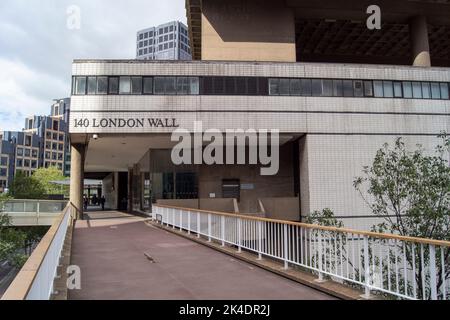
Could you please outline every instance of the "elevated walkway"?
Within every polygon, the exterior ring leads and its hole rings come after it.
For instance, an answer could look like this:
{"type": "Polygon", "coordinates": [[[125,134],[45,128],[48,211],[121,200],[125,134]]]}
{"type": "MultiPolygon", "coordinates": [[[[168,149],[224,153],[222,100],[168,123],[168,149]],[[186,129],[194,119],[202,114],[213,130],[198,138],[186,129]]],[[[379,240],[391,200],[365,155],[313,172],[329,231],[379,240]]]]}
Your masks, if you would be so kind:
{"type": "Polygon", "coordinates": [[[69,299],[191,299],[198,300],[221,299],[257,299],[261,300],[280,299],[333,299],[332,297],[313,289],[221,253],[197,243],[143,223],[147,219],[116,212],[92,212],[87,214],[89,219],[76,222],[73,238],[71,264],[79,266],[82,271],[81,290],[74,290],[69,293],[69,299]]]}

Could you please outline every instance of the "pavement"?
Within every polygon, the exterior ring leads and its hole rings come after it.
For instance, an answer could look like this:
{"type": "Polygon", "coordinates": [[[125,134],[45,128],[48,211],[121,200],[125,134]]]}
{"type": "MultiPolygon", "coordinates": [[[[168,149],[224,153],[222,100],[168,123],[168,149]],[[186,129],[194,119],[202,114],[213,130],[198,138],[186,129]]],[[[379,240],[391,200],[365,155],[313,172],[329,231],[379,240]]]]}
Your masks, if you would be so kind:
{"type": "Polygon", "coordinates": [[[71,264],[81,267],[81,290],[73,290],[69,292],[69,299],[76,300],[143,300],[147,299],[154,300],[170,299],[175,300],[214,300],[218,299],[235,300],[318,300],[335,299],[326,294],[247,263],[187,239],[146,224],[144,218],[113,212],[89,212],[87,220],[76,222],[73,236],[71,264]]]}

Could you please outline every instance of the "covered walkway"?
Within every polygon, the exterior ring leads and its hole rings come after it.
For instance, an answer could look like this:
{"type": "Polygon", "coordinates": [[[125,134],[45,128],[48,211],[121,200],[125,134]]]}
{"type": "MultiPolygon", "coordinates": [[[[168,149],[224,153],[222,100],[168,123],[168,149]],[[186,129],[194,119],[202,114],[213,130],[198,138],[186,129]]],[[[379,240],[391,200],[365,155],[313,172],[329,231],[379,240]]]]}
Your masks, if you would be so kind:
{"type": "Polygon", "coordinates": [[[332,297],[267,271],[241,261],[186,239],[145,224],[145,219],[116,212],[90,212],[87,220],[77,221],[73,236],[71,264],[81,267],[81,290],[69,292],[69,299],[185,299],[200,300],[223,299],[250,299],[254,300],[285,299],[332,299],[332,297]]]}

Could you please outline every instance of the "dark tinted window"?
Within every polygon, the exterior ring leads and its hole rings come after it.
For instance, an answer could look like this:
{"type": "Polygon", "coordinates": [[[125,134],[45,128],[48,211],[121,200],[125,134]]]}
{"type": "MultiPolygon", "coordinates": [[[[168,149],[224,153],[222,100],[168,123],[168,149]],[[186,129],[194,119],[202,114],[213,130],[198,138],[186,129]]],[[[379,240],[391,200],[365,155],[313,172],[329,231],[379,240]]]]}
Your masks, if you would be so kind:
{"type": "Polygon", "coordinates": [[[97,94],[107,94],[108,88],[108,77],[98,77],[97,80],[97,94]]]}
{"type": "Polygon", "coordinates": [[[343,80],[343,95],[346,97],[352,97],[353,95],[353,81],[351,80],[343,80]]]}
{"type": "Polygon", "coordinates": [[[337,96],[339,97],[343,96],[343,87],[342,80],[333,80],[333,96],[337,96]]]}
{"type": "Polygon", "coordinates": [[[97,93],[97,81],[96,77],[88,77],[88,88],[87,93],[92,95],[97,93]]]}
{"type": "Polygon", "coordinates": [[[372,81],[364,81],[364,95],[367,97],[372,97],[373,95],[373,90],[372,81]]]}
{"type": "Polygon", "coordinates": [[[364,93],[363,82],[359,80],[355,80],[353,83],[354,91],[354,96],[356,97],[360,97],[364,96],[364,93]]]}
{"type": "Polygon", "coordinates": [[[153,92],[153,79],[150,77],[144,77],[143,80],[143,93],[146,94],[152,94],[153,92]]]}
{"type": "Polygon", "coordinates": [[[119,78],[117,77],[110,77],[109,80],[109,94],[118,94],[119,92],[119,78]]]}
{"type": "Polygon", "coordinates": [[[312,96],[321,96],[322,94],[322,80],[316,79],[314,79],[311,81],[312,85],[312,96]]]}
{"type": "Polygon", "coordinates": [[[302,96],[310,96],[311,94],[311,80],[309,79],[301,79],[301,88],[302,96]]]}
{"type": "Polygon", "coordinates": [[[402,86],[401,82],[394,82],[394,97],[399,98],[403,97],[402,96],[402,86]]]}

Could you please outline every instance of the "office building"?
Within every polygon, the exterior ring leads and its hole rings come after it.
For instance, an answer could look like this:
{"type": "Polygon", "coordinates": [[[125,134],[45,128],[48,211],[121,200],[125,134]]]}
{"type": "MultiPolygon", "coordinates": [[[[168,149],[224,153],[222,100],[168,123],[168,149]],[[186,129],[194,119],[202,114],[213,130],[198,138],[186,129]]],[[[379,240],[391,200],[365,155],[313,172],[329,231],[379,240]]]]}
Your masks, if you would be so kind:
{"type": "Polygon", "coordinates": [[[136,55],[137,59],[150,60],[191,60],[190,44],[187,27],[182,22],[174,21],[157,26],[145,29],[137,32],[136,51],[136,55]]]}

